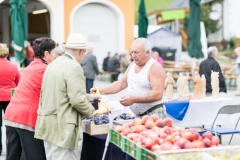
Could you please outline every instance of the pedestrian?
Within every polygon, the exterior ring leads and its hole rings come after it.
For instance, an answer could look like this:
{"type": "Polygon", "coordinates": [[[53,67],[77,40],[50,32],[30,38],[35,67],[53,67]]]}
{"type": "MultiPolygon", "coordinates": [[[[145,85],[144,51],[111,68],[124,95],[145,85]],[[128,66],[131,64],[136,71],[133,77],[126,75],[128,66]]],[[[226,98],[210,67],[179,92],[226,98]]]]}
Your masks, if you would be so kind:
{"type": "Polygon", "coordinates": [[[85,78],[86,76],[86,92],[89,93],[90,93],[90,90],[93,86],[94,81],[95,77],[95,73],[97,76],[99,73],[98,67],[97,60],[95,55],[93,55],[93,48],[89,48],[87,51],[87,53],[84,57],[82,63],[81,61],[81,66],[82,66],[84,73],[85,78]]]}
{"type": "Polygon", "coordinates": [[[210,47],[209,47],[207,51],[208,55],[208,58],[206,60],[202,61],[199,68],[199,72],[200,76],[204,75],[206,79],[206,94],[207,96],[211,96],[212,95],[211,78],[211,73],[212,71],[217,72],[219,72],[219,92],[222,94],[226,94],[227,92],[227,90],[224,78],[222,74],[220,65],[219,64],[216,60],[216,59],[218,55],[218,49],[216,47],[212,46],[210,47]]]}
{"type": "Polygon", "coordinates": [[[128,67],[131,63],[131,57],[129,53],[123,53],[122,56],[120,63],[120,69],[121,73],[123,73],[124,74],[128,67]]]}
{"type": "Polygon", "coordinates": [[[108,61],[111,56],[111,52],[108,52],[107,55],[108,56],[104,58],[102,69],[104,71],[108,71],[108,61]]]}
{"type": "Polygon", "coordinates": [[[163,59],[162,59],[157,51],[155,51],[152,53],[152,57],[161,64],[161,66],[165,65],[163,63],[163,59]]]}
{"type": "Polygon", "coordinates": [[[113,72],[117,73],[115,75],[111,75],[111,78],[112,82],[117,81],[117,78],[118,76],[121,72],[118,68],[120,64],[118,54],[116,53],[113,57],[109,58],[108,63],[108,72],[113,72]]]}
{"type": "Polygon", "coordinates": [[[62,48],[58,47],[56,47],[55,50],[55,59],[63,55],[64,52],[62,48]]]}
{"type": "Polygon", "coordinates": [[[48,65],[53,61],[54,57],[54,50],[56,43],[52,39],[45,37],[37,38],[33,43],[34,56],[34,60],[24,70],[17,88],[6,110],[4,117],[6,128],[6,141],[7,149],[6,160],[19,160],[22,152],[25,160],[46,160],[43,141],[38,139],[34,139],[34,133],[37,117],[37,112],[39,103],[40,93],[42,82],[43,74],[48,65]]]}
{"type": "Polygon", "coordinates": [[[39,105],[38,116],[35,132],[35,138],[43,140],[46,153],[47,160],[80,160],[82,141],[82,117],[90,118],[94,110],[94,109],[89,100],[90,100],[86,93],[86,88],[83,70],[80,64],[84,57],[87,47],[86,39],[84,35],[76,33],[71,33],[67,39],[67,43],[62,45],[65,47],[65,54],[58,58],[52,63],[48,67],[45,71],[42,85],[41,96],[39,105]]]}
{"type": "Polygon", "coordinates": [[[16,88],[19,82],[20,78],[20,74],[16,65],[7,60],[8,54],[9,56],[9,51],[7,45],[5,44],[0,43],[0,125],[1,129],[0,134],[0,155],[1,155],[3,147],[2,146],[2,110],[5,114],[5,111],[10,101],[11,97],[11,89],[12,89],[16,88]]]}
{"type": "MultiPolygon", "coordinates": [[[[124,106],[129,106],[132,111],[137,117],[141,117],[145,115],[149,115],[156,114],[163,120],[166,116],[166,111],[163,105],[163,95],[165,78],[165,74],[164,70],[160,64],[155,60],[151,56],[151,44],[147,39],[143,38],[139,38],[134,40],[131,46],[131,54],[133,61],[129,66],[127,70],[121,78],[117,81],[104,88],[99,88],[100,94],[114,94],[119,92],[127,88],[127,94],[120,99],[120,103],[124,106]]],[[[96,92],[96,88],[92,88],[90,92],[94,93],[96,92]]]]}
{"type": "Polygon", "coordinates": [[[237,90],[235,94],[236,96],[240,96],[240,47],[236,47],[234,51],[237,56],[236,60],[235,61],[235,65],[227,72],[230,73],[235,70],[235,74],[238,75],[237,80],[237,90]]]}

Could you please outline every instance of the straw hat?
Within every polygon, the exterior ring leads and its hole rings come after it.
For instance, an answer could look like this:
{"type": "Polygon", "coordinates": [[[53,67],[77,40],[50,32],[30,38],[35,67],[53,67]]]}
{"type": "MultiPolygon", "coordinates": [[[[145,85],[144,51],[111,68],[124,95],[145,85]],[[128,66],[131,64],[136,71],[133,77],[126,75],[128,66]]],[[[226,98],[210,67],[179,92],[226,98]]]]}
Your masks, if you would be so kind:
{"type": "Polygon", "coordinates": [[[87,44],[87,42],[85,36],[81,34],[76,33],[73,33],[69,34],[69,35],[67,39],[67,43],[63,43],[63,45],[62,43],[63,47],[73,49],[88,49],[87,44]]]}

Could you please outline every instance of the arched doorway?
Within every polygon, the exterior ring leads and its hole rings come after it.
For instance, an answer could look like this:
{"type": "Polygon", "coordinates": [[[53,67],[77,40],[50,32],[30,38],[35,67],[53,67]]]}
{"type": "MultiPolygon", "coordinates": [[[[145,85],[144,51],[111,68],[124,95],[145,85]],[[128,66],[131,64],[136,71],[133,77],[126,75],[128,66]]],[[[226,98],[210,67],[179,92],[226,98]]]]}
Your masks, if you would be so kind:
{"type": "Polygon", "coordinates": [[[72,11],[70,17],[70,32],[80,33],[86,35],[87,40],[89,46],[94,48],[94,53],[97,57],[97,61],[101,64],[108,51],[112,52],[112,54],[117,53],[125,49],[124,32],[124,18],[122,13],[120,9],[115,5],[108,1],[104,1],[100,0],[96,1],[93,0],[89,1],[85,1],[77,5],[72,11]]]}
{"type": "MultiPolygon", "coordinates": [[[[35,39],[39,37],[49,37],[50,35],[50,15],[47,8],[40,2],[35,0],[28,0],[26,5],[26,9],[28,13],[28,41],[31,42],[35,39]],[[44,12],[40,12],[37,14],[33,14],[34,11],[41,10],[45,10],[43,9],[47,10],[44,12]]],[[[9,11],[10,9],[9,0],[4,0],[0,5],[0,42],[4,42],[8,44],[11,44],[11,30],[10,15],[9,11]]]]}

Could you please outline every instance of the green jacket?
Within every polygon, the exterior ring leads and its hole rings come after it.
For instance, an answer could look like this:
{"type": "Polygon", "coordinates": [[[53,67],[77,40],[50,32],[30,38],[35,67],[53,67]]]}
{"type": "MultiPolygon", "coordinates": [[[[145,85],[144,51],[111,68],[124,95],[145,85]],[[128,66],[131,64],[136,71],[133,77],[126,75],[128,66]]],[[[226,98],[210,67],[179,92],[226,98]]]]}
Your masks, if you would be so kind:
{"type": "Polygon", "coordinates": [[[80,134],[82,119],[83,114],[87,118],[91,117],[92,112],[92,108],[90,103],[86,94],[85,77],[84,79],[83,71],[79,63],[74,60],[70,58],[65,56],[61,56],[49,64],[44,74],[39,104],[38,117],[35,130],[35,138],[50,142],[60,147],[73,150],[78,148],[78,142],[80,134]]]}

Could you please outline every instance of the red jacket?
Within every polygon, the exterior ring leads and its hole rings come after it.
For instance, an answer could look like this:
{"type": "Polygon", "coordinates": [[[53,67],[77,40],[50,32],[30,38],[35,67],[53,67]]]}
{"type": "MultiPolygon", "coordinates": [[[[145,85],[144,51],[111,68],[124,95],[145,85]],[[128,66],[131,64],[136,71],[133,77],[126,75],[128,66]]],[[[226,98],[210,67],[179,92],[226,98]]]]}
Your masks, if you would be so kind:
{"type": "Polygon", "coordinates": [[[21,79],[15,92],[6,110],[4,117],[5,120],[8,120],[22,124],[24,124],[35,128],[35,126],[37,118],[37,113],[39,102],[41,88],[43,76],[45,70],[47,66],[47,64],[43,63],[41,59],[37,58],[35,58],[33,62],[31,62],[29,66],[25,69],[21,77],[21,79]]]}
{"type": "Polygon", "coordinates": [[[10,62],[5,58],[0,58],[0,101],[10,101],[11,97],[11,89],[16,87],[18,84],[20,77],[20,75],[18,69],[16,65],[10,62]]]}

